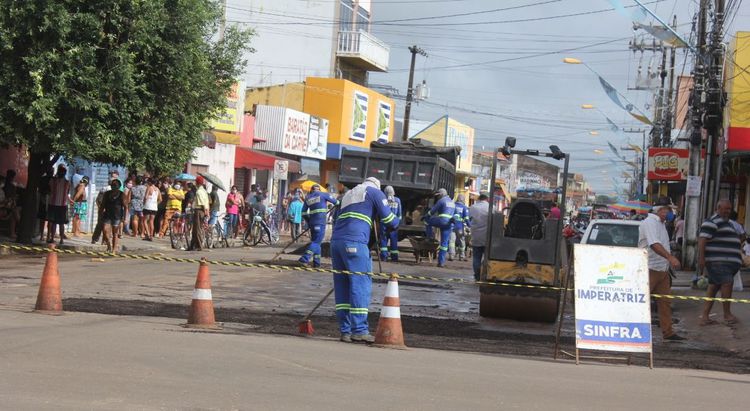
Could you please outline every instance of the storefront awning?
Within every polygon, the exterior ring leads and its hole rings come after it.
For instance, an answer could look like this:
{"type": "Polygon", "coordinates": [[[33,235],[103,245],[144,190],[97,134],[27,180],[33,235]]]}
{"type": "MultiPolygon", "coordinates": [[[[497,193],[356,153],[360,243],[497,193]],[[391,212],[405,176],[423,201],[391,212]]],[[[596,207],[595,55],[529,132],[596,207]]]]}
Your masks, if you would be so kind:
{"type": "Polygon", "coordinates": [[[254,150],[242,147],[237,147],[235,153],[235,168],[242,168],[264,170],[273,170],[275,161],[278,160],[288,161],[289,166],[288,170],[292,173],[300,173],[301,168],[299,162],[254,150]]]}

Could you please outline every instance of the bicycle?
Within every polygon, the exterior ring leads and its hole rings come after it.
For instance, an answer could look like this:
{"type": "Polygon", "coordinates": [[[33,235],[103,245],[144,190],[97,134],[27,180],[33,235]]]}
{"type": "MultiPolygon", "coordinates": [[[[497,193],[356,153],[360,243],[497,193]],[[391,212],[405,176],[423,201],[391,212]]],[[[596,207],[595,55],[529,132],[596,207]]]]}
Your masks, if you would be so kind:
{"type": "MultiPolygon", "coordinates": [[[[243,237],[243,243],[247,246],[255,246],[262,242],[267,245],[273,245],[277,243],[279,239],[279,234],[276,223],[273,224],[273,227],[268,224],[262,216],[258,215],[254,215],[250,224],[246,230],[243,237]]],[[[276,220],[271,217],[270,221],[274,222],[276,220]]]]}
{"type": "Polygon", "coordinates": [[[222,220],[226,223],[230,219],[229,215],[223,214],[217,217],[217,220],[213,226],[208,226],[204,227],[205,233],[204,237],[205,239],[205,244],[208,249],[220,247],[226,248],[230,247],[229,241],[222,225],[222,220]]]}
{"type": "Polygon", "coordinates": [[[185,213],[176,213],[170,218],[169,225],[169,235],[171,246],[174,249],[187,250],[190,241],[189,237],[190,229],[189,230],[190,225],[185,213]]]}

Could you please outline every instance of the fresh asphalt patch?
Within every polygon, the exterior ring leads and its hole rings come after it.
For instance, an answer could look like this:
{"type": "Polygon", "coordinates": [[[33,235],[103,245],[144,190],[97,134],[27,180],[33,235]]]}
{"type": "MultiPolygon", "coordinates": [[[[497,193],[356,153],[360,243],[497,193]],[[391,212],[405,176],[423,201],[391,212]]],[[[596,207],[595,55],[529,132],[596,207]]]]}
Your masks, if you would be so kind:
{"type": "MultiPolygon", "coordinates": [[[[542,360],[552,360],[555,341],[554,335],[517,333],[483,328],[474,322],[426,317],[402,316],[402,320],[406,343],[409,347],[529,357],[542,360]]],[[[750,373],[750,357],[715,347],[708,349],[688,343],[668,343],[654,342],[655,367],[662,367],[702,369],[745,374],[750,373]]],[[[189,305],[145,301],[87,298],[67,298],[62,302],[66,311],[85,312],[115,315],[150,316],[187,319],[189,305]]],[[[269,312],[260,312],[239,308],[229,308],[215,307],[216,321],[240,326],[232,326],[228,331],[239,334],[252,333],[263,333],[289,335],[298,335],[298,326],[304,315],[273,310],[269,312]]],[[[316,336],[337,339],[339,335],[336,319],[331,316],[312,316],[316,336]]],[[[570,352],[574,350],[574,338],[568,335],[561,338],[561,348],[570,352]]],[[[647,367],[648,357],[644,355],[634,355],[631,363],[647,367]]],[[[378,313],[370,313],[369,321],[372,331],[377,326],[378,313]]]]}

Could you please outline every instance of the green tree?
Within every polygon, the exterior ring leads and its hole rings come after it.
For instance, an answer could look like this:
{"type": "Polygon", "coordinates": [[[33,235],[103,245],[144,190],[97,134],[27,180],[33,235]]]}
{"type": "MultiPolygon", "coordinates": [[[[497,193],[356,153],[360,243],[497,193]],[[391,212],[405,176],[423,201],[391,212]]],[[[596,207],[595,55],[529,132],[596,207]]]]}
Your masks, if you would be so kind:
{"type": "Polygon", "coordinates": [[[41,173],[56,154],[159,172],[179,171],[202,140],[201,131],[208,129],[208,122],[226,103],[226,95],[245,64],[241,57],[248,48],[253,31],[229,27],[221,41],[217,40],[222,11],[215,0],[0,0],[0,144],[26,146],[30,152],[28,185],[21,203],[23,208],[19,241],[31,242],[36,208],[36,193],[41,173]]]}

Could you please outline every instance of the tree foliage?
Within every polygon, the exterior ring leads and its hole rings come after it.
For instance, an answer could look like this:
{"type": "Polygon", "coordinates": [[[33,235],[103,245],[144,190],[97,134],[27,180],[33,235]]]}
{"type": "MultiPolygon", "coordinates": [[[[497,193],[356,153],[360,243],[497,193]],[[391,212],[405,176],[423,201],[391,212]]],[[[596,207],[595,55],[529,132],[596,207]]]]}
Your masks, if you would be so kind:
{"type": "Polygon", "coordinates": [[[252,31],[228,27],[223,41],[216,41],[221,13],[215,0],[0,0],[0,143],[27,146],[33,155],[53,153],[161,172],[179,171],[202,140],[201,131],[208,129],[208,120],[226,104],[226,95],[244,65],[240,57],[248,50],[252,31]]]}

